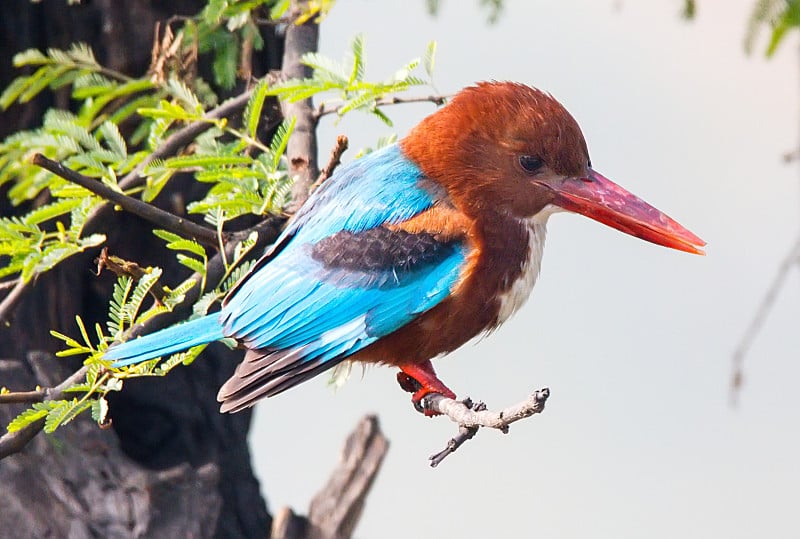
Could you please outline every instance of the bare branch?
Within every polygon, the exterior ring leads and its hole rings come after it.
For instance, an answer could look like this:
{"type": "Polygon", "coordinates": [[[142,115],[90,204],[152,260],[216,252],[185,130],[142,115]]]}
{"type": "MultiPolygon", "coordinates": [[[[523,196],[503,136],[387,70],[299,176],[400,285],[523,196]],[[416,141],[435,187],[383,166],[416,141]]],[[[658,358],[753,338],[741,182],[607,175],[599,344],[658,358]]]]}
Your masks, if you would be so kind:
{"type": "MultiPolygon", "coordinates": [[[[289,164],[289,174],[294,180],[292,191],[292,201],[287,209],[288,213],[294,213],[308,198],[312,184],[319,175],[317,159],[316,118],[311,98],[292,103],[280,102],[284,118],[296,118],[295,128],[287,144],[286,154],[289,164]]],[[[318,47],[319,28],[313,17],[300,25],[292,23],[287,26],[286,32],[284,54],[282,61],[282,75],[288,79],[311,77],[311,68],[302,63],[302,56],[309,52],[316,52],[318,47]]],[[[307,0],[291,0],[291,13],[304,13],[308,11],[307,0]]]]}
{"type": "Polygon", "coordinates": [[[17,403],[31,403],[43,401],[46,396],[45,390],[40,389],[40,390],[0,393],[0,404],[17,403]]]}
{"type": "Polygon", "coordinates": [[[378,473],[388,449],[389,443],[379,428],[378,419],[374,416],[365,416],[347,438],[338,464],[327,483],[314,497],[310,504],[308,517],[298,516],[290,508],[283,508],[275,513],[270,537],[277,539],[349,539],[362,513],[365,500],[378,473]]]}
{"type": "Polygon", "coordinates": [[[90,191],[106,200],[118,205],[128,212],[143,218],[160,227],[191,238],[208,246],[218,248],[218,240],[216,231],[172,214],[140,200],[112,189],[96,179],[85,176],[38,153],[33,156],[32,163],[90,191]]]}
{"type": "Polygon", "coordinates": [[[548,387],[536,391],[529,397],[523,401],[496,412],[488,410],[483,403],[475,403],[470,399],[459,401],[445,397],[439,394],[431,394],[423,398],[423,406],[425,410],[435,412],[446,416],[459,425],[459,432],[457,436],[449,440],[445,449],[429,457],[431,467],[436,467],[442,460],[455,451],[465,442],[475,436],[480,427],[497,429],[504,433],[508,432],[510,424],[543,412],[546,402],[550,395],[548,387]]]}
{"type": "Polygon", "coordinates": [[[342,154],[348,149],[349,143],[348,138],[344,135],[339,135],[336,140],[336,144],[332,150],[328,163],[322,170],[311,188],[311,193],[315,190],[332,175],[335,169],[340,163],[342,154]]]}
{"type": "Polygon", "coordinates": [[[782,261],[775,276],[768,288],[750,324],[742,336],[732,358],[731,399],[731,404],[735,405],[738,397],[738,392],[743,382],[743,365],[744,359],[765,322],[774,305],[777,298],[786,281],[789,272],[800,260],[800,237],[798,237],[787,255],[782,261]]]}
{"type": "MultiPolygon", "coordinates": [[[[0,460],[10,455],[21,451],[44,427],[45,422],[43,418],[18,431],[11,433],[7,433],[0,437],[0,460]]],[[[89,368],[84,366],[55,387],[42,390],[45,394],[43,401],[57,400],[63,398],[64,390],[74,385],[84,379],[89,368]]]]}
{"type": "MultiPolygon", "coordinates": [[[[395,96],[383,98],[376,100],[376,106],[383,106],[412,103],[431,102],[438,106],[443,106],[452,95],[428,95],[430,96],[406,97],[399,97],[395,96]]],[[[333,114],[338,114],[344,105],[344,103],[328,104],[322,103],[316,110],[314,114],[317,122],[322,116],[333,114]]]]}

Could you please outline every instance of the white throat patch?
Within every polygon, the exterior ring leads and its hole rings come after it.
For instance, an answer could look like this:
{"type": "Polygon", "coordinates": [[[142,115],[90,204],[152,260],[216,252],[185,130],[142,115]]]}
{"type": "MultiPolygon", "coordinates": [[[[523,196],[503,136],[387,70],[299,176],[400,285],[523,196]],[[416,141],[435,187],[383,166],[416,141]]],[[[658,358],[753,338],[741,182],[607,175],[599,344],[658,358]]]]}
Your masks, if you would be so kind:
{"type": "Polygon", "coordinates": [[[543,208],[539,213],[523,221],[528,226],[529,239],[527,256],[521,263],[521,273],[506,292],[499,296],[500,307],[498,317],[498,324],[503,323],[527,301],[535,284],[540,271],[546,232],[546,224],[549,216],[556,212],[563,211],[560,207],[550,204],[543,208]]]}

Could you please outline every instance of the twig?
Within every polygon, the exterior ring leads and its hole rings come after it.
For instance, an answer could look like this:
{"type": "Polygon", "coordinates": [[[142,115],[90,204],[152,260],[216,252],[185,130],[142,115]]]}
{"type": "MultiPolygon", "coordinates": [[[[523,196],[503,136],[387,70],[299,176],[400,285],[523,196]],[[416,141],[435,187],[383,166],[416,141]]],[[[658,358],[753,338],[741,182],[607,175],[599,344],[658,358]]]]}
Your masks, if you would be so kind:
{"type": "Polygon", "coordinates": [[[422,404],[426,410],[434,411],[446,416],[459,425],[459,432],[456,437],[449,440],[445,449],[429,457],[431,467],[436,467],[446,457],[454,452],[465,442],[475,436],[480,427],[495,428],[506,434],[510,424],[542,412],[551,393],[547,387],[536,391],[527,399],[497,412],[487,410],[483,403],[474,403],[469,399],[459,401],[445,397],[439,394],[432,394],[425,397],[422,404]]]}
{"type": "MultiPolygon", "coordinates": [[[[11,433],[7,433],[0,437],[0,460],[12,454],[19,452],[44,428],[45,420],[41,419],[18,431],[11,433]]],[[[84,366],[58,385],[52,388],[47,388],[42,390],[45,394],[43,401],[57,400],[63,398],[64,390],[84,379],[88,370],[88,366],[84,366]]]]}
{"type": "Polygon", "coordinates": [[[336,144],[332,150],[328,163],[322,170],[311,188],[311,193],[315,190],[325,181],[331,176],[336,168],[340,163],[342,154],[348,149],[349,145],[348,138],[344,135],[339,135],[336,140],[336,144]]]}
{"type": "Polygon", "coordinates": [[[106,200],[118,205],[128,212],[143,218],[160,227],[174,232],[181,235],[193,238],[199,242],[211,247],[217,248],[218,244],[216,231],[177,216],[135,198],[128,196],[109,187],[97,180],[78,173],[57,162],[38,153],[33,156],[32,163],[90,191],[106,200]]]}
{"type": "MultiPolygon", "coordinates": [[[[452,95],[430,95],[428,96],[406,97],[400,97],[396,96],[381,98],[375,101],[376,106],[386,106],[390,105],[414,103],[429,102],[433,103],[438,106],[443,106],[452,95]]],[[[322,103],[313,114],[317,122],[321,117],[332,114],[337,114],[344,107],[345,103],[338,103],[333,105],[322,103]]]]}
{"type": "MultiPolygon", "coordinates": [[[[288,214],[296,212],[308,198],[312,184],[319,175],[317,159],[316,119],[312,100],[308,98],[294,103],[281,102],[281,107],[284,118],[296,118],[295,128],[287,144],[286,153],[289,165],[289,176],[294,179],[291,193],[292,197],[291,202],[287,209],[288,214]]],[[[310,52],[316,52],[318,48],[319,28],[313,17],[300,25],[293,24],[287,25],[282,64],[282,75],[288,79],[298,79],[309,78],[312,73],[311,68],[302,62],[303,55],[310,52]]],[[[292,0],[290,8],[292,12],[308,12],[308,0],[292,0]]]]}
{"type": "Polygon", "coordinates": [[[735,405],[738,397],[738,392],[743,382],[743,365],[744,359],[765,322],[780,292],[784,285],[789,272],[800,260],[800,237],[798,237],[787,255],[782,261],[755,314],[733,354],[732,358],[731,403],[735,405]]]}
{"type": "Polygon", "coordinates": [[[19,284],[20,280],[19,278],[4,282],[0,282],[0,290],[4,290],[12,288],[19,284]]]}

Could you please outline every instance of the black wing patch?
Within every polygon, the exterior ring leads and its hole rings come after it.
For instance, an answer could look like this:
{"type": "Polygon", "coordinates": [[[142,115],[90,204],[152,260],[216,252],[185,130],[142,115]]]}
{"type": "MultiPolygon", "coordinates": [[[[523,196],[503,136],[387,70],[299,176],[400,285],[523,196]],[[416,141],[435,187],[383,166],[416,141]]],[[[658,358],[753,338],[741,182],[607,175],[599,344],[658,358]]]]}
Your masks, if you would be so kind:
{"type": "Polygon", "coordinates": [[[391,271],[396,273],[410,271],[419,266],[438,261],[452,253],[456,243],[438,241],[432,233],[412,233],[402,230],[391,230],[382,226],[357,233],[342,231],[321,240],[313,246],[311,255],[313,259],[323,264],[326,268],[352,270],[366,272],[374,271],[378,272],[391,271]]]}

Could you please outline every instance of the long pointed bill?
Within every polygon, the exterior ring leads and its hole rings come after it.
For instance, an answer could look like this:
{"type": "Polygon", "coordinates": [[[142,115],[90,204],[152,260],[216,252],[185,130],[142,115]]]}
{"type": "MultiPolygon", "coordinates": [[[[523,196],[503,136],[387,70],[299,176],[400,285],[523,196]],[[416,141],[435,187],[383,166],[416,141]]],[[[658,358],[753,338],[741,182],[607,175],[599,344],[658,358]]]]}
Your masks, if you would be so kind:
{"type": "Polygon", "coordinates": [[[557,194],[555,204],[566,210],[581,214],[618,230],[653,243],[690,253],[705,254],[701,248],[707,243],[660,211],[590,168],[588,177],[566,181],[555,189],[557,194]]]}

